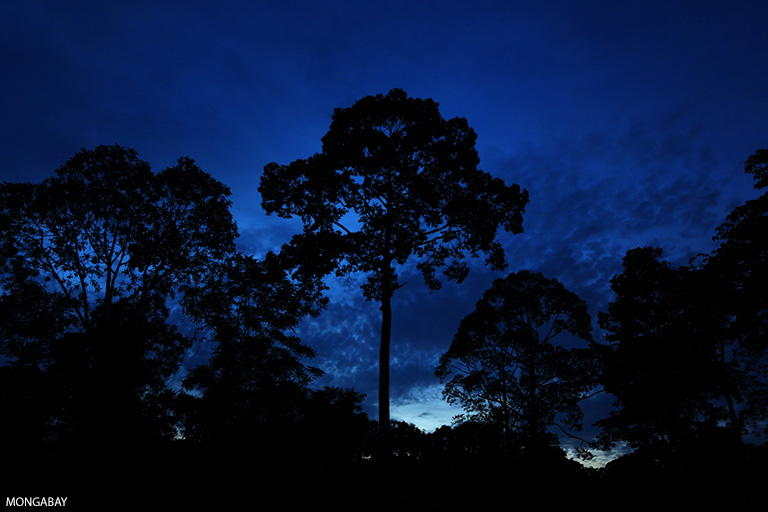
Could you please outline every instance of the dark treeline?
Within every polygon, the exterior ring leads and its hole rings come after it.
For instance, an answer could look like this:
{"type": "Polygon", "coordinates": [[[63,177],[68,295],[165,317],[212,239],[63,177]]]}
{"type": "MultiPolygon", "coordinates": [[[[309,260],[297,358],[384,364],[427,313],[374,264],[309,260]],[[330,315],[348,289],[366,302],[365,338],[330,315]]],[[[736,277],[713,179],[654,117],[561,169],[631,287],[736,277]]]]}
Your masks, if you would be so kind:
{"type": "MultiPolygon", "coordinates": [[[[496,230],[520,233],[527,192],[478,170],[474,133],[463,119],[443,120],[432,100],[417,100],[396,89],[336,111],[321,154],[286,165],[268,164],[260,188],[266,212],[301,219],[305,229],[276,252],[257,258],[236,249],[237,227],[230,213],[229,189],[186,158],[156,174],[133,150],[114,145],[81,151],[40,184],[6,183],[0,186],[0,429],[6,496],[71,496],[70,504],[109,500],[173,507],[254,504],[328,504],[336,508],[482,508],[501,503],[526,509],[553,503],[577,508],[619,506],[625,511],[719,504],[732,507],[751,501],[768,475],[764,436],[768,431],[768,274],[768,193],[735,208],[714,234],[720,247],[680,267],[671,266],[657,247],[640,247],[625,254],[622,272],[610,281],[615,298],[597,320],[606,340],[594,340],[586,303],[556,280],[523,269],[496,280],[462,323],[436,369],[446,399],[465,410],[455,423],[428,434],[389,417],[388,366],[392,295],[400,288],[396,268],[414,257],[428,287],[438,289],[437,269],[460,283],[470,269],[463,259],[484,253],[493,269],[507,269],[496,230]],[[323,370],[310,365],[315,352],[294,334],[301,320],[321,313],[327,303],[325,276],[359,271],[369,277],[361,292],[382,309],[379,419],[367,418],[356,390],[312,386],[323,370]],[[613,407],[598,422],[598,439],[579,439],[583,401],[603,392],[614,398],[613,407]],[[594,451],[620,447],[628,453],[597,470],[566,457],[560,438],[578,440],[580,457],[589,459],[594,451]],[[211,358],[188,370],[181,364],[203,344],[211,348],[211,358]]],[[[759,190],[768,186],[768,150],[759,150],[745,163],[759,190]]]]}

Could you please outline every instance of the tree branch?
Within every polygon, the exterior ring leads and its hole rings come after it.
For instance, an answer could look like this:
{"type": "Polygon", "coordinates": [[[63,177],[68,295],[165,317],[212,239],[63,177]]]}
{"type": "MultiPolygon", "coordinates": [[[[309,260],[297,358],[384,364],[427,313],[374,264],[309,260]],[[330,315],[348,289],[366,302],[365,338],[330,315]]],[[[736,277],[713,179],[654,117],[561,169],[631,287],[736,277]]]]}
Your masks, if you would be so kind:
{"type": "Polygon", "coordinates": [[[332,224],[338,227],[343,230],[346,234],[351,235],[353,234],[347,227],[340,223],[336,221],[332,221],[332,224]]]}

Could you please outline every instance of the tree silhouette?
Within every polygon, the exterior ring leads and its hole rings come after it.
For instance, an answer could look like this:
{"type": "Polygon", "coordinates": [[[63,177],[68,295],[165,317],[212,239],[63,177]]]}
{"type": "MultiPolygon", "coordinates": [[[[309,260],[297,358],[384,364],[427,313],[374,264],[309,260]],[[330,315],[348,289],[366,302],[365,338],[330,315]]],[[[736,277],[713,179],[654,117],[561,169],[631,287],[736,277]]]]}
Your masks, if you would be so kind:
{"type": "Polygon", "coordinates": [[[0,267],[4,305],[15,304],[4,312],[2,348],[12,365],[33,366],[48,370],[54,394],[64,400],[49,423],[66,436],[79,429],[86,440],[94,430],[129,424],[125,411],[136,410],[150,423],[159,411],[167,411],[167,379],[176,372],[191,341],[168,322],[175,297],[195,288],[233,251],[236,228],[229,211],[229,190],[186,158],[179,159],[176,165],[156,174],[132,150],[115,145],[80,151],[57,170],[55,175],[38,184],[6,183],[0,186],[0,267]],[[118,415],[109,419],[109,410],[118,415]]]}
{"type": "MultiPolygon", "coordinates": [[[[728,357],[731,363],[731,377],[728,382],[730,394],[737,403],[739,416],[735,418],[735,406],[731,405],[732,423],[738,434],[742,428],[749,427],[753,433],[768,433],[768,382],[765,378],[768,373],[768,299],[765,286],[768,278],[768,191],[757,198],[748,201],[734,209],[723,224],[718,227],[715,239],[721,244],[706,261],[705,269],[710,275],[716,289],[715,300],[720,313],[727,321],[727,329],[723,334],[723,358],[728,357]]],[[[754,176],[756,189],[768,188],[768,150],[758,150],[745,162],[745,172],[754,176]]]]}
{"type": "Polygon", "coordinates": [[[522,215],[528,194],[516,185],[508,186],[477,168],[476,135],[463,118],[443,119],[434,101],[408,97],[403,90],[394,89],[386,95],[368,96],[356,102],[352,107],[335,109],[329,132],[322,138],[322,153],[284,165],[272,163],[265,166],[259,189],[265,212],[287,218],[298,216],[303,221],[304,231],[293,239],[288,250],[313,255],[316,261],[305,273],[314,276],[329,272],[335,267],[338,273],[361,272],[368,276],[362,288],[365,298],[379,302],[382,314],[379,366],[379,420],[382,442],[386,445],[389,427],[389,359],[392,315],[391,302],[394,292],[403,285],[398,278],[397,268],[414,256],[428,288],[439,289],[440,283],[434,272],[445,265],[444,274],[449,278],[461,282],[469,272],[464,257],[484,253],[491,267],[500,269],[505,266],[503,249],[495,239],[499,227],[514,233],[522,232],[522,215]]]}
{"type": "Polygon", "coordinates": [[[580,429],[581,412],[578,403],[595,384],[595,371],[589,349],[566,348],[553,342],[556,337],[569,334],[586,341],[592,341],[591,323],[586,304],[555,279],[548,279],[538,273],[521,271],[496,280],[477,303],[475,310],[463,319],[448,351],[442,355],[436,374],[445,385],[444,396],[449,403],[461,405],[466,413],[462,420],[478,421],[493,426],[500,435],[506,451],[514,446],[523,447],[530,451],[553,444],[554,438],[546,432],[548,427],[559,425],[557,418],[560,414],[569,430],[580,429]]]}
{"type": "Polygon", "coordinates": [[[207,284],[185,298],[190,314],[210,331],[209,340],[215,344],[210,361],[193,369],[184,380],[184,387],[201,395],[188,403],[184,436],[202,443],[231,446],[247,442],[265,447],[279,445],[278,440],[303,414],[300,407],[307,397],[309,383],[321,373],[318,369],[306,366],[303,361],[314,356],[314,351],[291,332],[304,316],[317,313],[324,303],[315,292],[289,281],[277,255],[269,253],[261,260],[237,254],[221,274],[210,275],[207,284]]]}
{"type": "Polygon", "coordinates": [[[661,249],[646,247],[628,251],[623,261],[623,272],[611,279],[611,287],[616,296],[606,312],[600,314],[599,321],[609,343],[603,355],[603,373],[601,378],[605,391],[617,397],[613,408],[606,418],[600,420],[602,442],[609,446],[620,439],[632,446],[649,452],[651,458],[682,469],[697,440],[714,432],[719,422],[727,419],[726,413],[716,401],[723,396],[723,369],[717,343],[719,317],[714,316],[701,286],[701,275],[689,266],[676,268],[661,259],[661,249]]]}

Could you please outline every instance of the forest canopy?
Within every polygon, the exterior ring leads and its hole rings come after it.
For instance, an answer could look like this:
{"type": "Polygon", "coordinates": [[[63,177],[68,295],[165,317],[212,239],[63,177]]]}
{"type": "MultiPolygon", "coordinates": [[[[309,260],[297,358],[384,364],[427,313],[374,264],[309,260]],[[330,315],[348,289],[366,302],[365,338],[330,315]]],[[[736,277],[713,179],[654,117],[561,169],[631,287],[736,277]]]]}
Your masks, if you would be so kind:
{"type": "MultiPolygon", "coordinates": [[[[631,453],[607,465],[614,475],[645,473],[722,478],[746,474],[765,461],[763,438],[768,432],[768,310],[764,285],[768,280],[768,192],[734,209],[713,235],[719,247],[678,267],[665,260],[662,247],[637,247],[624,254],[621,272],[609,280],[614,299],[596,318],[603,337],[594,337],[587,304],[552,277],[522,269],[508,270],[497,232],[520,233],[528,192],[479,170],[474,133],[463,118],[442,119],[435,103],[394,90],[337,110],[320,154],[285,165],[267,164],[259,189],[265,212],[301,218],[304,231],[258,259],[237,249],[238,228],[231,214],[230,190],[187,157],[157,173],[134,150],[116,145],[81,150],[41,183],[0,184],[0,398],[8,460],[29,471],[30,457],[91,473],[108,452],[111,471],[140,471],[150,460],[167,462],[174,457],[196,462],[198,471],[245,459],[285,467],[417,461],[434,469],[446,463],[491,468],[547,467],[586,479],[590,472],[567,458],[560,441],[578,438],[585,458],[594,450],[628,447],[631,453]],[[360,407],[365,397],[353,389],[314,386],[323,369],[309,364],[316,354],[298,335],[298,324],[321,313],[328,303],[326,275],[360,272],[368,278],[361,291],[382,310],[380,368],[388,368],[392,294],[402,286],[396,270],[412,258],[430,290],[441,288],[435,272],[461,283],[468,274],[465,258],[482,254],[492,271],[502,272],[462,322],[435,369],[446,400],[464,409],[455,422],[428,433],[389,417],[388,373],[380,380],[380,417],[371,421],[360,407]],[[584,404],[596,394],[610,395],[613,405],[595,424],[601,432],[595,439],[580,439],[584,404]],[[193,368],[183,367],[186,355],[203,342],[212,347],[210,358],[193,368]],[[349,213],[360,221],[346,225],[349,213]]],[[[768,150],[757,150],[744,165],[759,192],[767,187],[768,150]]]]}

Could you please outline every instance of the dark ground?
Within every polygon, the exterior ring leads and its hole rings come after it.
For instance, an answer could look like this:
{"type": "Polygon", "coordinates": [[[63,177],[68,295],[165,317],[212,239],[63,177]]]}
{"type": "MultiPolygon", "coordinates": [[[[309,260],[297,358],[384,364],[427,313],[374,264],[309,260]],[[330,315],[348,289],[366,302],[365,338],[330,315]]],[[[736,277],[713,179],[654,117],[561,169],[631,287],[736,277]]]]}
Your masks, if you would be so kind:
{"type": "Polygon", "coordinates": [[[232,510],[236,509],[269,510],[328,508],[335,510],[412,510],[416,511],[485,510],[619,510],[623,511],[758,510],[765,505],[768,470],[764,459],[747,466],[713,475],[693,474],[673,475],[623,468],[587,469],[572,461],[523,466],[492,463],[404,459],[395,459],[387,464],[365,461],[351,463],[293,462],[265,460],[255,453],[203,454],[177,446],[159,451],[141,450],[119,453],[114,450],[82,456],[51,452],[4,462],[3,498],[15,496],[66,496],[68,510],[113,509],[118,504],[127,509],[162,510],[232,510]]]}

